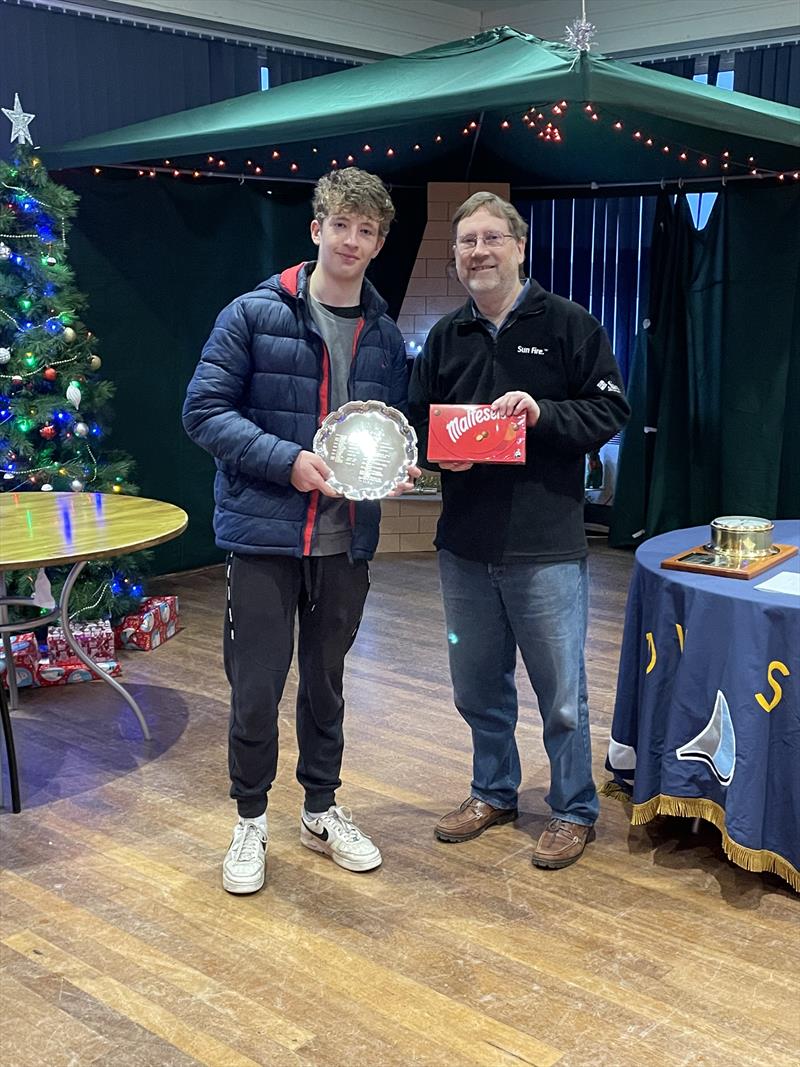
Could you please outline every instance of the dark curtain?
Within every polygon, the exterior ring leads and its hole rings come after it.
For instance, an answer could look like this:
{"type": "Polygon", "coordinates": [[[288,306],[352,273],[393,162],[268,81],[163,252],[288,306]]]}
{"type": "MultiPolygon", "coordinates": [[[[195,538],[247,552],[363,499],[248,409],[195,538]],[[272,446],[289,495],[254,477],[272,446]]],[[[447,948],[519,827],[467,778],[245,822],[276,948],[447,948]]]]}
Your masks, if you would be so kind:
{"type": "MultiPolygon", "coordinates": [[[[800,108],[800,43],[785,43],[734,52],[734,90],[740,92],[800,108]]],[[[696,57],[648,62],[640,64],[644,67],[686,78],[693,78],[696,72],[696,57]]],[[[708,55],[708,84],[717,85],[720,63],[720,54],[708,55]]]]}
{"type": "Polygon", "coordinates": [[[641,319],[641,294],[646,291],[649,266],[649,251],[656,197],[599,197],[546,200],[515,200],[515,205],[530,226],[528,267],[531,275],[547,289],[582,304],[603,323],[610,337],[623,377],[627,382],[637,327],[637,310],[641,319]]]}
{"type": "Polygon", "coordinates": [[[660,198],[654,238],[649,328],[641,334],[629,392],[634,414],[623,440],[610,537],[611,544],[622,547],[671,529],[707,524],[717,514],[740,513],[787,519],[800,513],[800,434],[796,412],[800,409],[800,258],[796,253],[800,227],[800,189],[744,189],[730,185],[720,193],[707,228],[696,232],[684,196],[660,198]]]}
{"type": "Polygon", "coordinates": [[[696,63],[696,57],[688,57],[679,59],[657,60],[638,64],[643,67],[685,78],[693,78],[695,73],[696,63]]]}
{"type": "Polygon", "coordinates": [[[418,189],[389,189],[396,211],[395,218],[381,252],[368,268],[367,276],[388,304],[388,313],[395,321],[399,315],[427,222],[427,189],[424,185],[418,189]]]}
{"type": "Polygon", "coordinates": [[[273,88],[286,83],[336,72],[359,65],[352,61],[315,57],[277,49],[269,49],[261,55],[261,63],[269,68],[269,87],[273,88]]]}
{"type": "Polygon", "coordinates": [[[213,461],[184,435],[180,417],[186,386],[218,312],[234,297],[256,286],[264,277],[315,253],[308,234],[308,189],[291,186],[268,197],[260,189],[231,182],[187,183],[179,181],[94,177],[82,172],[53,175],[81,196],[80,212],[70,238],[70,257],[80,289],[87,295],[86,325],[98,336],[104,376],[115,383],[114,420],[108,446],[126,449],[137,461],[137,479],[142,495],[172,502],[184,508],[190,516],[189,528],[182,537],[155,550],[155,571],[161,573],[218,562],[223,556],[214,546],[211,528],[213,461]]]}
{"type": "Polygon", "coordinates": [[[738,91],[800,108],[800,44],[777,44],[772,46],[736,53],[734,57],[734,87],[738,91]]]}
{"type": "MultiPolygon", "coordinates": [[[[257,48],[128,25],[99,18],[20,5],[0,0],[0,41],[3,47],[0,68],[0,106],[13,106],[14,93],[19,92],[24,109],[37,115],[31,130],[36,145],[52,145],[121,126],[258,90],[260,84],[257,48]]],[[[0,151],[8,154],[8,137],[0,139],[0,151]]]]}

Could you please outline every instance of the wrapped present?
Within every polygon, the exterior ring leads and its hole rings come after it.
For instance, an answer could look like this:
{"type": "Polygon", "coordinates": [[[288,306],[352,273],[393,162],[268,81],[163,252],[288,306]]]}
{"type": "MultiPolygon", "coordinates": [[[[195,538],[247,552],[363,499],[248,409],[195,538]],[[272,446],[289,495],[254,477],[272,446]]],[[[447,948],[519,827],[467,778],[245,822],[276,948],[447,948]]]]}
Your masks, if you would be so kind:
{"type": "MultiPolygon", "coordinates": [[[[76,658],[70,660],[54,663],[46,658],[40,660],[38,664],[38,684],[44,687],[71,684],[100,679],[99,673],[91,670],[81,661],[76,658]]],[[[98,661],[96,666],[106,674],[116,676],[121,674],[121,667],[115,659],[98,661]]]]}
{"type": "MultiPolygon", "coordinates": [[[[83,652],[95,661],[109,661],[114,659],[114,634],[108,619],[96,622],[85,623],[72,628],[72,635],[83,652]]],[[[66,641],[62,627],[50,627],[47,638],[47,646],[48,658],[51,664],[64,663],[75,659],[75,654],[66,641]]]]}
{"type": "Polygon", "coordinates": [[[142,602],[138,611],[125,617],[114,629],[116,648],[152,650],[174,635],[180,629],[178,596],[150,597],[142,602]]]}
{"type": "MultiPolygon", "coordinates": [[[[34,632],[11,636],[12,657],[14,664],[17,688],[39,685],[38,672],[39,652],[34,632]]],[[[4,643],[0,640],[0,684],[6,684],[6,672],[7,668],[4,643]]]]}

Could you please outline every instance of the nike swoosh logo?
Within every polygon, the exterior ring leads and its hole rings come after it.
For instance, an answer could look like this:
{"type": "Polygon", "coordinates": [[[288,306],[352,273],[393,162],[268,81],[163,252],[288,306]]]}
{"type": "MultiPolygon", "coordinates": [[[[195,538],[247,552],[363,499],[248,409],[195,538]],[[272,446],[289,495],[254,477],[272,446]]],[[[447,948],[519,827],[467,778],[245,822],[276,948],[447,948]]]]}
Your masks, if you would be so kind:
{"type": "Polygon", "coordinates": [[[305,829],[314,836],[322,841],[327,841],[329,837],[327,829],[323,828],[323,831],[320,833],[315,831],[304,822],[306,821],[302,819],[305,829]]]}

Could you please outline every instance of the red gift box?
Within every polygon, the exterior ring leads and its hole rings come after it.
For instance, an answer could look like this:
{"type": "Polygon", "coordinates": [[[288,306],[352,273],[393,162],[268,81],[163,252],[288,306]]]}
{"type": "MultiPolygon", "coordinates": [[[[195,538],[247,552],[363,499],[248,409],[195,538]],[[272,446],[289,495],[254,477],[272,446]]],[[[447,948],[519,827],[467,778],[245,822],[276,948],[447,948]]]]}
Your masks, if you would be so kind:
{"type": "MultiPolygon", "coordinates": [[[[99,622],[86,623],[72,629],[72,633],[77,643],[85,654],[95,661],[109,661],[114,659],[114,634],[110,624],[106,619],[99,622]]],[[[52,664],[68,662],[76,659],[75,654],[68,644],[61,627],[51,627],[48,632],[47,641],[48,660],[52,664]]]]}
{"type": "Polygon", "coordinates": [[[152,650],[174,635],[180,628],[178,596],[151,597],[142,602],[138,611],[125,617],[114,629],[116,647],[121,648],[141,650],[152,650]]]}
{"type": "Polygon", "coordinates": [[[501,416],[487,404],[452,405],[432,404],[430,409],[427,459],[435,463],[440,461],[513,464],[524,464],[526,456],[525,416],[501,416]]]}
{"type": "MultiPolygon", "coordinates": [[[[81,661],[76,658],[64,662],[54,663],[45,658],[40,660],[38,664],[38,683],[44,687],[72,684],[99,679],[99,674],[91,670],[81,661]]],[[[121,675],[121,668],[116,659],[97,661],[97,666],[106,674],[113,676],[121,675]]]]}
{"type": "MultiPolygon", "coordinates": [[[[34,632],[11,636],[12,657],[15,669],[17,687],[35,686],[39,684],[37,673],[39,658],[39,652],[34,632]]],[[[0,640],[0,684],[5,683],[7,666],[5,656],[4,644],[0,640]]]]}

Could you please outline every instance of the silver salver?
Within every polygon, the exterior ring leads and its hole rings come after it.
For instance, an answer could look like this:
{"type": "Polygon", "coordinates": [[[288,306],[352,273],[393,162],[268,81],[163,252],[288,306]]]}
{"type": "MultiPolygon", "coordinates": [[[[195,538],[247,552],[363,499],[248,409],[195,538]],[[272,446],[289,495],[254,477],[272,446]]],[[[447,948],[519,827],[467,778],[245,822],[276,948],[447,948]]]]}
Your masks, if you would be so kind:
{"type": "Polygon", "coordinates": [[[417,463],[417,435],[401,412],[378,401],[350,401],[328,415],[323,421],[314,438],[313,451],[323,458],[333,472],[327,483],[347,498],[354,500],[375,500],[388,496],[391,491],[407,479],[408,468],[417,463]]]}

